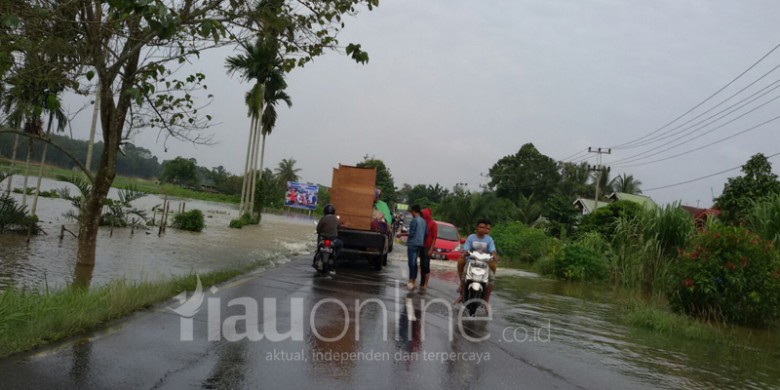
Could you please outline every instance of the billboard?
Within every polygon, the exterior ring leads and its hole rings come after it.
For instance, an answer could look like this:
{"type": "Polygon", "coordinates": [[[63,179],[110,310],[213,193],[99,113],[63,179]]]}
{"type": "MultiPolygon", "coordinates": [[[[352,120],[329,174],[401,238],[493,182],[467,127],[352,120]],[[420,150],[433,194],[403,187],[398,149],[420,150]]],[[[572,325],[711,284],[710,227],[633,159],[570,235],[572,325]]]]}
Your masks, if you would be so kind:
{"type": "Polygon", "coordinates": [[[288,181],[286,195],[285,193],[284,205],[288,207],[299,208],[309,210],[313,210],[317,207],[318,193],[318,185],[304,183],[292,182],[288,181]]]}

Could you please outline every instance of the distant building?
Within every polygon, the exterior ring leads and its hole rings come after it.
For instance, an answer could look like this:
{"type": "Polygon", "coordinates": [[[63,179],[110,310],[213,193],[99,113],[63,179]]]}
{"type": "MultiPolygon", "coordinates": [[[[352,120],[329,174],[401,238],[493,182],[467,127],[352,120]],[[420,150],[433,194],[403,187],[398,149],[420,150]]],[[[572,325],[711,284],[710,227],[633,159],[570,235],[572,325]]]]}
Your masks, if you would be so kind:
{"type": "Polygon", "coordinates": [[[695,222],[698,229],[702,230],[708,218],[718,216],[721,212],[720,210],[713,208],[700,208],[689,206],[685,206],[681,205],[680,208],[691,214],[695,222]]]}
{"type": "MultiPolygon", "coordinates": [[[[645,208],[654,208],[658,206],[649,196],[630,194],[626,193],[614,192],[598,202],[598,207],[603,207],[618,200],[629,201],[640,204],[645,208]]],[[[578,198],[573,202],[573,206],[583,215],[591,214],[597,207],[595,199],[578,198]]]]}
{"type": "Polygon", "coordinates": [[[632,194],[625,193],[619,192],[614,192],[606,198],[611,202],[620,200],[627,201],[631,201],[639,204],[649,209],[656,208],[657,204],[649,197],[644,195],[632,194]]]}

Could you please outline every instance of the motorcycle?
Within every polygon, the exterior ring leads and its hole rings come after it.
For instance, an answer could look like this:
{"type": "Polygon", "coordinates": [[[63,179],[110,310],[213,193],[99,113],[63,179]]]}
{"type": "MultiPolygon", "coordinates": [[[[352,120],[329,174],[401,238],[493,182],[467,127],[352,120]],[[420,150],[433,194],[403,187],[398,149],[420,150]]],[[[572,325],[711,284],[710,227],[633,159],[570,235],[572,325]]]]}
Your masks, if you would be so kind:
{"type": "Polygon", "coordinates": [[[491,254],[475,252],[469,252],[469,259],[465,271],[465,290],[463,299],[466,309],[471,317],[475,316],[477,310],[485,303],[486,291],[489,281],[489,264],[492,260],[491,254]]]}
{"type": "Polygon", "coordinates": [[[331,240],[318,237],[317,250],[315,253],[313,266],[319,273],[324,274],[335,270],[336,265],[335,250],[335,243],[331,240]]]}

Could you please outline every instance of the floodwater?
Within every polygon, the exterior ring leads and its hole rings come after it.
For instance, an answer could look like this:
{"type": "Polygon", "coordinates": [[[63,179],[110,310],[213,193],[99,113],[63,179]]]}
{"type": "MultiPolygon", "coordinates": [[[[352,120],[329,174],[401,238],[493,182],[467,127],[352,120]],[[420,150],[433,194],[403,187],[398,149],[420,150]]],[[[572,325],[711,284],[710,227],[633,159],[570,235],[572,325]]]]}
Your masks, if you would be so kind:
{"type": "MultiPolygon", "coordinates": [[[[340,351],[340,346],[313,343],[264,345],[229,343],[217,351],[234,351],[223,364],[212,362],[214,353],[202,352],[204,359],[181,371],[175,365],[162,370],[164,376],[148,380],[193,386],[206,371],[199,369],[216,363],[214,376],[204,379],[203,387],[240,378],[254,387],[266,381],[265,375],[278,371],[280,383],[305,387],[327,384],[326,388],[361,387],[359,379],[376,380],[376,371],[387,375],[397,382],[375,382],[377,388],[397,388],[400,372],[423,387],[439,387],[446,383],[457,389],[475,386],[518,388],[624,388],[749,389],[780,388],[780,339],[776,331],[740,329],[729,331],[723,342],[689,339],[682,335],[658,334],[629,326],[622,320],[620,302],[612,288],[551,280],[526,271],[504,268],[499,270],[494,303],[495,316],[486,330],[491,339],[485,344],[447,342],[439,312],[431,316],[433,326],[416,324],[411,331],[425,329],[431,332],[424,345],[413,340],[399,345],[404,349],[442,352],[487,350],[496,360],[484,365],[451,369],[440,364],[408,363],[383,371],[385,366],[356,361],[334,370],[317,369],[318,375],[298,377],[300,367],[292,364],[273,366],[263,356],[267,349],[340,351]],[[458,374],[464,368],[473,375],[458,374]]],[[[115,229],[112,238],[106,228],[100,233],[93,285],[119,278],[152,280],[194,272],[202,272],[252,261],[265,261],[271,267],[234,293],[258,296],[300,294],[309,302],[332,297],[368,299],[377,296],[392,300],[396,281],[405,279],[405,251],[401,245],[390,255],[390,267],[377,274],[368,267],[348,268],[333,278],[317,279],[308,264],[314,245],[314,226],[311,217],[264,215],[262,224],[237,230],[226,227],[237,211],[230,205],[187,200],[187,209],[200,208],[207,217],[207,229],[201,234],[170,230],[158,238],[156,230],[131,234],[129,229],[115,229]]],[[[0,289],[4,286],[63,286],[74,279],[76,240],[69,236],[59,242],[59,226],[68,222],[60,216],[71,206],[64,200],[40,199],[39,209],[47,235],[34,237],[28,245],[23,236],[0,235],[0,289]]],[[[456,276],[454,262],[434,262],[428,298],[453,299],[456,276]]],[[[29,383],[30,372],[53,372],[52,367],[62,363],[58,352],[49,358],[54,364],[30,359],[28,368],[0,364],[0,377],[25,376],[19,383],[29,383]]],[[[350,351],[394,351],[394,346],[372,341],[348,346],[350,351]]],[[[134,202],[139,207],[149,210],[162,199],[151,195],[134,202]]],[[[113,339],[106,337],[106,359],[118,359],[113,339]]],[[[102,384],[121,379],[122,371],[108,370],[102,384]]],[[[132,326],[128,324],[128,343],[139,342],[132,326]]],[[[144,360],[131,354],[121,366],[144,360]]],[[[43,188],[56,188],[65,184],[47,181],[43,188]]],[[[131,375],[126,380],[133,382],[145,376],[131,375]]],[[[178,330],[178,319],[174,318],[170,328],[178,330]]],[[[89,348],[103,350],[98,344],[89,348]]],[[[140,326],[147,333],[149,326],[140,326]]],[[[171,350],[181,347],[174,343],[171,350]]]]}
{"type": "MultiPolygon", "coordinates": [[[[96,264],[93,272],[92,285],[100,285],[115,279],[138,280],[157,280],[193,273],[200,273],[253,262],[283,262],[293,255],[306,252],[314,247],[315,231],[312,217],[300,214],[290,216],[264,215],[262,224],[236,229],[228,228],[229,221],[239,214],[235,205],[186,199],[170,199],[170,210],[177,210],[181,202],[185,202],[185,210],[199,209],[204,213],[206,228],[200,233],[181,231],[171,228],[158,237],[158,227],[132,232],[130,228],[101,228],[97,242],[96,264]]],[[[59,240],[61,225],[78,234],[78,225],[63,216],[68,210],[75,210],[68,200],[40,197],[37,213],[46,234],[34,236],[28,244],[24,235],[0,234],[0,289],[10,286],[33,288],[59,288],[73,282],[76,265],[77,240],[66,232],[63,239],[59,240]]],[[[163,204],[163,199],[156,195],[148,195],[133,202],[134,207],[145,210],[149,218],[153,216],[152,207],[163,204]]],[[[78,193],[69,183],[43,179],[42,190],[70,187],[72,195],[78,193]]],[[[14,177],[14,187],[21,187],[21,177],[14,177]]],[[[108,198],[118,199],[116,190],[112,189],[108,198]]],[[[14,194],[15,199],[21,203],[21,194],[14,194]]],[[[33,200],[28,196],[28,207],[33,200]]]]}

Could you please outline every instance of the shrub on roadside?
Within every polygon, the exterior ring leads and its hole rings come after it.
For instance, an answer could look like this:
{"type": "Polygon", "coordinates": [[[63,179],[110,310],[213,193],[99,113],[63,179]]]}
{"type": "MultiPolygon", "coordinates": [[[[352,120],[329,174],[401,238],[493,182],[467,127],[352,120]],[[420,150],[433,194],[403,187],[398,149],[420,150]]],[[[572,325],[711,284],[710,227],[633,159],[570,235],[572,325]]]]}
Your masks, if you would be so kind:
{"type": "Polygon", "coordinates": [[[243,226],[253,224],[258,224],[259,220],[254,219],[249,213],[245,213],[238,219],[232,219],[229,224],[229,228],[234,228],[241,229],[243,226]]]}
{"type": "Polygon", "coordinates": [[[522,223],[518,222],[510,222],[512,223],[499,224],[494,227],[489,235],[494,239],[497,248],[503,259],[517,260],[532,263],[548,253],[554,239],[546,235],[543,230],[529,227],[522,223]]]}
{"type": "Polygon", "coordinates": [[[765,325],[776,319],[780,313],[780,271],[776,249],[767,241],[762,239],[756,234],[744,228],[717,226],[712,230],[704,231],[694,237],[689,245],[681,254],[673,268],[668,297],[673,310],[697,317],[720,320],[745,325],[765,325]]]}
{"type": "Polygon", "coordinates": [[[571,244],[563,247],[554,258],[553,270],[556,277],[564,280],[581,281],[601,281],[606,279],[609,275],[609,267],[608,260],[594,250],[579,244],[571,244]]]}
{"type": "Polygon", "coordinates": [[[191,231],[196,232],[201,232],[205,226],[205,222],[203,213],[199,209],[195,209],[183,213],[175,214],[173,223],[172,227],[183,230],[191,231]]]}
{"type": "Polygon", "coordinates": [[[580,222],[577,231],[579,235],[591,232],[596,232],[602,235],[605,239],[610,240],[614,234],[615,226],[617,219],[622,217],[630,219],[640,214],[643,210],[643,206],[635,202],[623,200],[610,203],[605,203],[593,212],[583,217],[580,222]]]}

